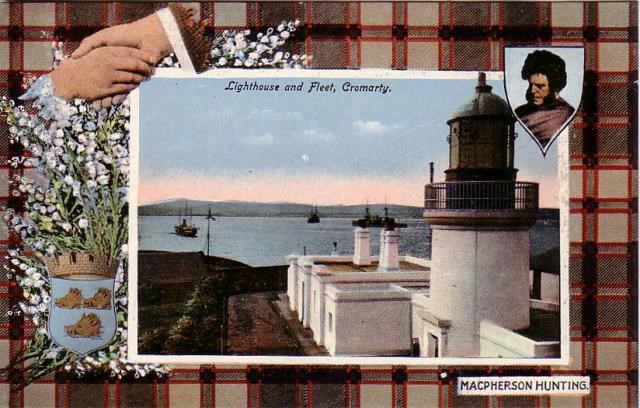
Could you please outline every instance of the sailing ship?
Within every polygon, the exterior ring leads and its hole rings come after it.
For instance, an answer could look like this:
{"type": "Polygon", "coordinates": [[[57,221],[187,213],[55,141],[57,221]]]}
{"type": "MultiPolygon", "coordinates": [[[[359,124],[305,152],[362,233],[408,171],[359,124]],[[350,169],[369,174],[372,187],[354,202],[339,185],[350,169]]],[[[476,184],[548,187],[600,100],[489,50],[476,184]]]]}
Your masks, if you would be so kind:
{"type": "Polygon", "coordinates": [[[178,215],[178,220],[179,224],[175,226],[175,234],[186,237],[197,237],[198,228],[194,226],[192,222],[188,224],[186,218],[189,213],[188,207],[185,207],[185,218],[182,218],[181,214],[178,215]]]}
{"type": "Polygon", "coordinates": [[[308,218],[307,223],[319,223],[320,221],[319,214],[318,216],[317,206],[313,206],[312,209],[310,216],[308,218]]]}

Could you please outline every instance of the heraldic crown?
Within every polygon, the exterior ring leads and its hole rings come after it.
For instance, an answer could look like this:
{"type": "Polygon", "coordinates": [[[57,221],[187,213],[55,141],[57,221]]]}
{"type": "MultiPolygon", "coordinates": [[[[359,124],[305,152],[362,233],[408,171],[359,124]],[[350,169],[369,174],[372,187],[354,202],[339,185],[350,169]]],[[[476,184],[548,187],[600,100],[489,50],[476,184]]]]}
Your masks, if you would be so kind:
{"type": "Polygon", "coordinates": [[[76,279],[81,280],[85,279],[106,278],[114,278],[118,268],[118,261],[104,256],[97,256],[84,252],[79,252],[75,253],[64,253],[58,256],[45,258],[45,263],[51,277],[76,279]]]}

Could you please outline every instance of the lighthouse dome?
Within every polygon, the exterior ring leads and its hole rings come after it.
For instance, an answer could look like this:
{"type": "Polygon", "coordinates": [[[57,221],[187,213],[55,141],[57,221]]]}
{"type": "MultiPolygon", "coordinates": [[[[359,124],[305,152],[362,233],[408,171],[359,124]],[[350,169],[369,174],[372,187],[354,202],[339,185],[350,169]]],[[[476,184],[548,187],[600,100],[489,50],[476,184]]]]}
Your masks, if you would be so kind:
{"type": "Polygon", "coordinates": [[[482,71],[479,75],[478,83],[475,93],[470,100],[458,109],[450,118],[447,123],[448,123],[464,118],[475,117],[503,117],[515,121],[510,108],[505,100],[499,96],[491,92],[492,87],[486,83],[486,75],[482,71]]]}

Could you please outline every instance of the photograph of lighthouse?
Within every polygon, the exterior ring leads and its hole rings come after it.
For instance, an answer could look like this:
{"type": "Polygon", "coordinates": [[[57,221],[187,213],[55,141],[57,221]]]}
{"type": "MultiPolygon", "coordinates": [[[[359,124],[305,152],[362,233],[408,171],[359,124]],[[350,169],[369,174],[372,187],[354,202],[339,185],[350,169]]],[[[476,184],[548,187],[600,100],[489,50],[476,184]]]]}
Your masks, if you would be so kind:
{"type": "Polygon", "coordinates": [[[236,362],[334,364],[349,362],[414,364],[431,359],[490,359],[520,362],[560,359],[565,351],[567,294],[560,291],[569,271],[562,267],[568,228],[561,223],[567,180],[559,176],[559,159],[567,146],[565,134],[543,155],[535,141],[522,130],[506,101],[502,74],[478,72],[298,71],[235,73],[228,69],[190,77],[170,69],[161,71],[133,95],[132,122],[129,266],[130,302],[130,352],[132,361],[212,363],[236,362]]]}

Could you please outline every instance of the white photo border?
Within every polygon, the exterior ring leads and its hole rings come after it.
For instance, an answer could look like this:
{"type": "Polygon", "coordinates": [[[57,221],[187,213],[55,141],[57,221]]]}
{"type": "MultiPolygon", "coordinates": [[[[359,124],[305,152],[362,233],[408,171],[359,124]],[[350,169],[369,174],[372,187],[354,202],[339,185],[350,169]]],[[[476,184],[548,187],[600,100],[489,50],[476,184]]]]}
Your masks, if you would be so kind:
{"type": "MultiPolygon", "coordinates": [[[[488,358],[480,357],[462,358],[396,357],[260,356],[202,355],[162,355],[138,353],[138,278],[137,274],[138,256],[138,194],[140,135],[140,93],[137,89],[130,94],[130,161],[129,214],[128,299],[128,360],[132,363],[150,363],[180,365],[197,365],[201,364],[234,365],[356,365],[455,366],[568,366],[570,362],[569,286],[569,128],[565,128],[556,139],[558,144],[558,165],[560,224],[560,358],[488,358]]],[[[306,78],[331,79],[391,79],[468,80],[477,79],[478,71],[405,71],[372,69],[350,70],[247,70],[227,69],[211,70],[200,75],[192,74],[176,68],[157,69],[155,77],[166,78],[230,78],[306,78]]],[[[504,81],[504,72],[485,71],[488,80],[504,81]]]]}

